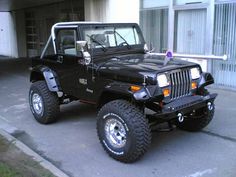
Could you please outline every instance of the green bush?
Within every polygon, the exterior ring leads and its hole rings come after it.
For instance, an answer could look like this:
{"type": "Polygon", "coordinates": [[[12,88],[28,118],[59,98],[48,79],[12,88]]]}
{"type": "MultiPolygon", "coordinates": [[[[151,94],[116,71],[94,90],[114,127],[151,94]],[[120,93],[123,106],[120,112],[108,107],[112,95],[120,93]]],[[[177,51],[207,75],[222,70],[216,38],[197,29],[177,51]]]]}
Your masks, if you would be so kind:
{"type": "Polygon", "coordinates": [[[0,171],[1,177],[23,177],[23,176],[9,166],[5,164],[0,162],[0,171]]]}

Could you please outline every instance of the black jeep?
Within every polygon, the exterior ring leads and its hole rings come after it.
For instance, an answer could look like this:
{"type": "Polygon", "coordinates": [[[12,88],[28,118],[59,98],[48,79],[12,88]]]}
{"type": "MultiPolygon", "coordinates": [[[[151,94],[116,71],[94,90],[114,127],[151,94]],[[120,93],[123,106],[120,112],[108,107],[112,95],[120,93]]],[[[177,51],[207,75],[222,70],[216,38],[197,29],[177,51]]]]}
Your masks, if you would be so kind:
{"type": "Polygon", "coordinates": [[[218,94],[210,94],[205,87],[215,82],[211,74],[202,72],[201,67],[197,64],[184,61],[173,58],[171,53],[167,53],[167,56],[162,56],[148,51],[141,31],[138,25],[133,23],[103,23],[69,22],[67,23],[57,23],[52,28],[51,35],[40,57],[32,58],[32,69],[30,80],[32,83],[29,93],[30,108],[36,120],[43,124],[53,123],[58,117],[60,110],[60,105],[66,103],[77,100],[82,102],[96,105],[99,109],[97,121],[97,130],[98,136],[102,145],[108,154],[115,159],[127,163],[136,161],[146,152],[151,141],[151,131],[154,126],[160,123],[167,122],[171,125],[175,125],[181,129],[189,131],[198,131],[205,127],[212,120],[214,113],[214,100],[218,94]]]}

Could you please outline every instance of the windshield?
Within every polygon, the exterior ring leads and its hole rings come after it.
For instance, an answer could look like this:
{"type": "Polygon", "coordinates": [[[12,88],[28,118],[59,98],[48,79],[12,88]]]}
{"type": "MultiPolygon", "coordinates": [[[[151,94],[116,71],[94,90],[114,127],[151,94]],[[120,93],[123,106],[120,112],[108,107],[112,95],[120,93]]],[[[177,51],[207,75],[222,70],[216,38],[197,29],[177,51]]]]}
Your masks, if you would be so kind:
{"type": "Polygon", "coordinates": [[[114,27],[94,26],[89,26],[91,27],[84,28],[82,31],[82,38],[88,42],[88,45],[89,49],[93,48],[100,48],[104,51],[107,51],[103,49],[106,49],[121,46],[125,46],[129,49],[133,47],[131,46],[134,45],[142,44],[141,39],[137,32],[136,28],[132,26],[124,27],[114,27]]]}

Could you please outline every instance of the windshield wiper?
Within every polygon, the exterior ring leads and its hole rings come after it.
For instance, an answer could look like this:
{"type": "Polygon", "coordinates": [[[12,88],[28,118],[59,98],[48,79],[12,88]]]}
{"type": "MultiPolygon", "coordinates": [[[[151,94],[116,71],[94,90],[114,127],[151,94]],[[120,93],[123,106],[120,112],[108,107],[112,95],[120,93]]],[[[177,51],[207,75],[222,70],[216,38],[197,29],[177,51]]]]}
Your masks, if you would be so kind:
{"type": "Polygon", "coordinates": [[[125,38],[114,29],[114,33],[116,33],[124,42],[125,43],[126,43],[127,48],[130,49],[131,49],[131,46],[130,45],[125,38]]]}
{"type": "Polygon", "coordinates": [[[97,44],[102,47],[102,49],[105,53],[107,50],[107,48],[106,48],[98,41],[91,36],[87,35],[92,41],[93,42],[97,44]]]}

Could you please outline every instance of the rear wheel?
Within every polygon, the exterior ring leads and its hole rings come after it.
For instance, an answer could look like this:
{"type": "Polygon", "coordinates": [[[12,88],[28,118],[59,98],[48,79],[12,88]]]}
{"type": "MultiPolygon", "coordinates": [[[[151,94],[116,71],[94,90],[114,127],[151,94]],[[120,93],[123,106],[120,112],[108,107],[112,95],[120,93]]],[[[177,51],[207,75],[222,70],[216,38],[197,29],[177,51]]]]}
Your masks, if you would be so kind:
{"type": "Polygon", "coordinates": [[[141,110],[127,101],[123,100],[116,100],[108,103],[102,107],[98,114],[97,126],[97,130],[98,136],[103,147],[108,154],[113,158],[117,160],[122,162],[129,163],[133,162],[139,159],[147,150],[151,142],[151,135],[149,125],[147,120],[141,110]]]}
{"type": "Polygon", "coordinates": [[[35,118],[39,123],[46,124],[51,123],[56,121],[58,113],[59,113],[59,101],[57,96],[56,93],[52,92],[49,90],[45,81],[38,81],[33,83],[32,82],[29,93],[29,100],[31,111],[33,114],[35,118]]]}
{"type": "Polygon", "coordinates": [[[213,118],[214,114],[214,112],[215,108],[213,103],[212,102],[210,106],[210,104],[206,107],[196,110],[192,113],[186,116],[186,117],[183,122],[177,122],[177,127],[183,130],[190,131],[199,131],[208,125],[213,118]]]}

